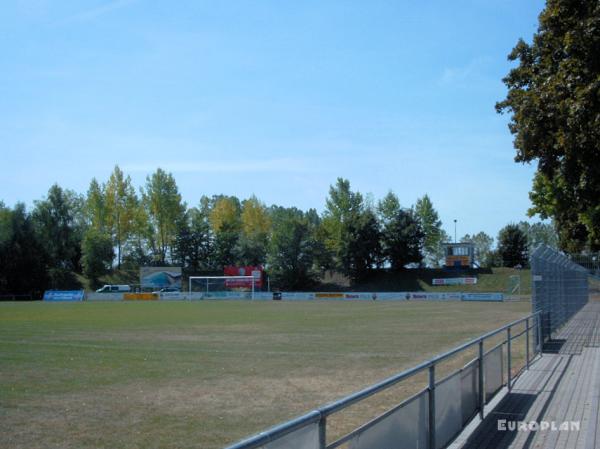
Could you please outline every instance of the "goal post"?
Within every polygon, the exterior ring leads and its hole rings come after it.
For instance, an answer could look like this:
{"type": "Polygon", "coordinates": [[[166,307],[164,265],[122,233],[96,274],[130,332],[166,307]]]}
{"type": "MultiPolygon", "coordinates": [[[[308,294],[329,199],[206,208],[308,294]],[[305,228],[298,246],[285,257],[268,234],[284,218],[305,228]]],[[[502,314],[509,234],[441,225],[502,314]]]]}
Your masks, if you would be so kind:
{"type": "Polygon", "coordinates": [[[521,276],[519,275],[510,275],[508,279],[508,285],[507,290],[509,295],[514,295],[516,294],[520,296],[521,294],[521,276]]]}
{"type": "Polygon", "coordinates": [[[235,292],[240,293],[239,297],[243,297],[241,293],[250,293],[250,299],[255,299],[256,279],[254,276],[190,276],[188,279],[188,291],[190,295],[190,299],[193,292],[202,292],[206,298],[214,297],[215,298],[226,297],[236,298],[235,292]]]}

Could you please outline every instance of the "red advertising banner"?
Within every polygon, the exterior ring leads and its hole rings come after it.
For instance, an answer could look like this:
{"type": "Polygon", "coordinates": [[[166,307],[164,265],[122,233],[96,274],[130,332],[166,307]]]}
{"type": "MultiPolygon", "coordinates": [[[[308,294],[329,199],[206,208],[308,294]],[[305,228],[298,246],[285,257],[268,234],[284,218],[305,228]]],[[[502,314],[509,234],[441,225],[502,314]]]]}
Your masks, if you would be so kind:
{"type": "MultiPolygon", "coordinates": [[[[224,276],[254,276],[254,284],[255,288],[262,288],[263,282],[263,274],[264,270],[262,266],[246,266],[242,267],[232,266],[226,266],[224,269],[224,276]]],[[[225,279],[225,286],[228,288],[245,288],[252,289],[252,279],[225,279]]]]}

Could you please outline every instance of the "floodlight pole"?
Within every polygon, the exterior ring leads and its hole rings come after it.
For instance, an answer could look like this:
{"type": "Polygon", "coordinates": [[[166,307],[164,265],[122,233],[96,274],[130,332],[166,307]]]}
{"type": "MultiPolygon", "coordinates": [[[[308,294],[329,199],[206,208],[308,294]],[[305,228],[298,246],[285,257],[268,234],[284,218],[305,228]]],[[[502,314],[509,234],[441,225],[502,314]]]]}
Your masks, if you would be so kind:
{"type": "Polygon", "coordinates": [[[457,241],[457,219],[454,219],[454,242],[456,245],[457,241]]]}

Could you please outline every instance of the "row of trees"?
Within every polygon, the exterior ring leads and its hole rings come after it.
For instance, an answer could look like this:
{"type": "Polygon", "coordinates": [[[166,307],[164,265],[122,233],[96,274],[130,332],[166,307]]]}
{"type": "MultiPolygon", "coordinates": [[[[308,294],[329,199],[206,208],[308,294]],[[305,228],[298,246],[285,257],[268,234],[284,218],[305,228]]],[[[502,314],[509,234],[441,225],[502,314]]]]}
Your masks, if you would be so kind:
{"type": "Polygon", "coordinates": [[[499,231],[496,248],[494,250],[494,239],[490,236],[483,232],[472,235],[467,234],[460,239],[461,242],[470,242],[474,244],[476,261],[481,267],[496,267],[501,266],[514,267],[519,265],[525,267],[528,263],[528,256],[541,243],[557,249],[560,240],[553,224],[540,222],[532,224],[522,221],[516,224],[508,224],[499,231]]]}
{"type": "MultiPolygon", "coordinates": [[[[85,196],[53,184],[45,199],[35,202],[33,210],[28,213],[22,203],[11,209],[0,204],[0,291],[15,293],[48,288],[66,288],[75,284],[74,275],[80,273],[96,285],[102,276],[116,269],[134,269],[147,265],[180,265],[189,273],[221,271],[224,265],[266,265],[273,282],[281,288],[305,288],[316,282],[325,269],[342,272],[355,281],[363,280],[379,267],[397,270],[410,266],[438,266],[443,259],[442,243],[450,240],[429,197],[425,195],[411,207],[403,208],[393,191],[376,203],[351,188],[349,181],[341,178],[330,189],[324,212],[266,205],[254,196],[242,201],[231,195],[202,196],[197,206],[189,207],[183,202],[173,175],[159,169],[147,178],[145,184],[138,192],[120,167],[116,167],[104,184],[93,179],[85,196]]],[[[544,241],[552,244],[553,229],[548,225],[516,224],[517,237],[506,228],[500,232],[498,250],[492,251],[493,239],[482,232],[462,239],[476,244],[478,262],[485,266],[525,263],[527,246],[544,241]]]]}

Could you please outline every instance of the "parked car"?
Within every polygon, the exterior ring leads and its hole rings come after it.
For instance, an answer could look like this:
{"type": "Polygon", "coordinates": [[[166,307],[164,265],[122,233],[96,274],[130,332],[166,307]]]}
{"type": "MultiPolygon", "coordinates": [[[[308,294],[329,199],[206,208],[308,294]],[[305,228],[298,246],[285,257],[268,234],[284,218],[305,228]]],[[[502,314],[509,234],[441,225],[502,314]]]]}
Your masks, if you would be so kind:
{"type": "Polygon", "coordinates": [[[97,293],[117,293],[130,292],[131,290],[130,286],[128,285],[105,285],[101,288],[96,290],[97,293]]]}

